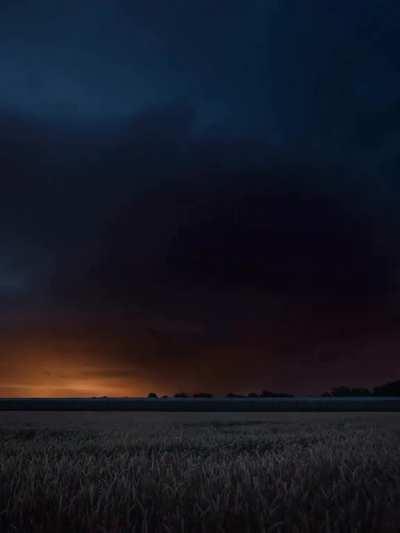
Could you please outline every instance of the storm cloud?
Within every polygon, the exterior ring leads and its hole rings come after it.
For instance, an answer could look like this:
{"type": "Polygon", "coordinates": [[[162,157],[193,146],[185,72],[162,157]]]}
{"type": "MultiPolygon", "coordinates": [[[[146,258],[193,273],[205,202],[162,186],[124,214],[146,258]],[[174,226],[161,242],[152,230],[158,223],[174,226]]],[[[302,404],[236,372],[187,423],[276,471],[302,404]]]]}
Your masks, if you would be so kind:
{"type": "Polygon", "coordinates": [[[397,317],[399,258],[397,236],[400,228],[398,172],[399,100],[400,83],[398,33],[400,10],[395,2],[336,2],[333,9],[313,0],[302,2],[203,2],[196,7],[184,2],[64,2],[26,1],[1,3],[0,165],[2,177],[0,200],[0,308],[1,312],[0,357],[4,378],[17,391],[33,394],[91,394],[103,391],[145,393],[147,386],[164,390],[206,388],[217,391],[258,387],[315,390],[351,379],[353,384],[367,384],[379,374],[383,379],[396,379],[397,317]]]}

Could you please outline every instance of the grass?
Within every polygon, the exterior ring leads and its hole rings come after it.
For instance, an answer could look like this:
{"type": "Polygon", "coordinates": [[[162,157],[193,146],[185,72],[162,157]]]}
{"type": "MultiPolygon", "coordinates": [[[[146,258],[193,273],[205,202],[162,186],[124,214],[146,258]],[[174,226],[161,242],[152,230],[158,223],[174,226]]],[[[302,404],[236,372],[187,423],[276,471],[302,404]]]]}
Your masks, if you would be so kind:
{"type": "Polygon", "coordinates": [[[178,413],[168,414],[146,413],[1,413],[0,421],[0,530],[25,532],[169,532],[398,532],[400,527],[400,415],[393,413],[380,414],[290,413],[249,414],[241,413],[178,413]]]}

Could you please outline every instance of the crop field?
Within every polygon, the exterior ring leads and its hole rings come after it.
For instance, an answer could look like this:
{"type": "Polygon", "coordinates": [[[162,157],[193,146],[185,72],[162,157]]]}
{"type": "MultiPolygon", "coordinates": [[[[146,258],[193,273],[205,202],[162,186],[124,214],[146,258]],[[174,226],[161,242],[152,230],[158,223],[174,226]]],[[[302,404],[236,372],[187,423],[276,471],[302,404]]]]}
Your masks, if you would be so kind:
{"type": "Polygon", "coordinates": [[[7,532],[160,532],[400,532],[400,413],[256,413],[22,412],[2,411],[0,415],[0,532],[7,532]]]}

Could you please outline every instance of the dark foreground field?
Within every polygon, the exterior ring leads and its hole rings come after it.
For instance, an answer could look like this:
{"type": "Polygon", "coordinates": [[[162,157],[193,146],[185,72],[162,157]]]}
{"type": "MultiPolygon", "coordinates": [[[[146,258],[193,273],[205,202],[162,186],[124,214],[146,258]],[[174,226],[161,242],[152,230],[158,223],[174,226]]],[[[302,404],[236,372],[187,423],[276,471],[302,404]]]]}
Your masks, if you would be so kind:
{"type": "Polygon", "coordinates": [[[0,531],[91,532],[269,532],[400,532],[400,413],[164,413],[10,412],[0,412],[0,531]]]}

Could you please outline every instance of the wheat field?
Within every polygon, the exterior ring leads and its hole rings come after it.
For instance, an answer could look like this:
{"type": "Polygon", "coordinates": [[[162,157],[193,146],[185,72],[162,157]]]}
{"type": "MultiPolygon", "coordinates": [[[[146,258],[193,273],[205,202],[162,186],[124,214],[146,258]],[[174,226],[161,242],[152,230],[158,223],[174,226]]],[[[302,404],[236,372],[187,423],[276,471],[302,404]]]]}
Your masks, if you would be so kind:
{"type": "Polygon", "coordinates": [[[0,417],[0,531],[5,532],[149,532],[396,532],[400,531],[400,414],[390,413],[82,413],[1,412],[0,417]]]}

